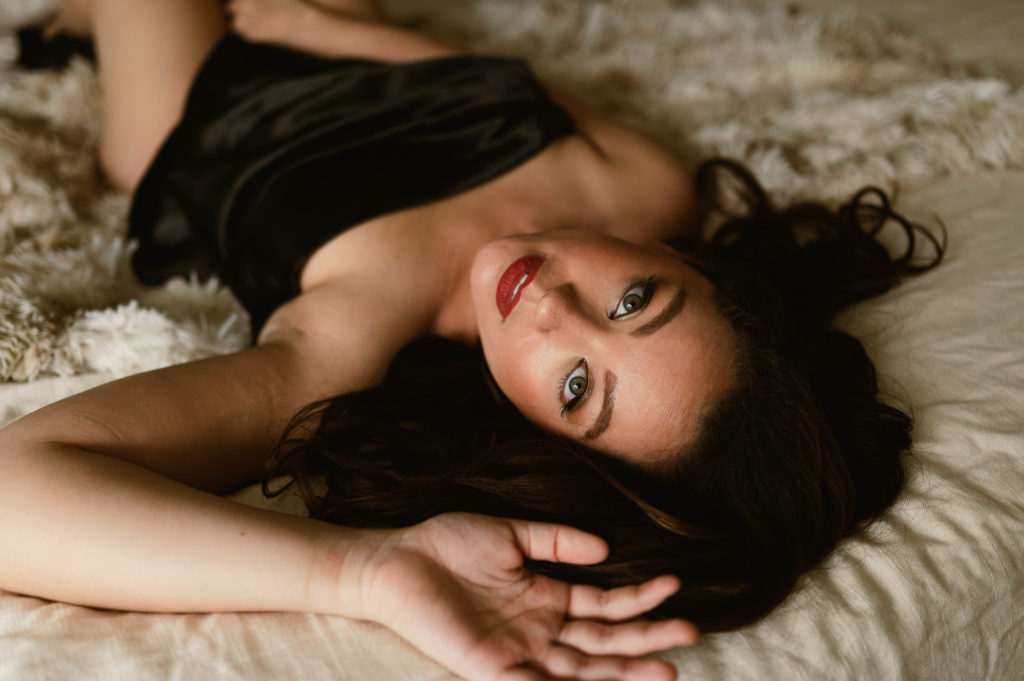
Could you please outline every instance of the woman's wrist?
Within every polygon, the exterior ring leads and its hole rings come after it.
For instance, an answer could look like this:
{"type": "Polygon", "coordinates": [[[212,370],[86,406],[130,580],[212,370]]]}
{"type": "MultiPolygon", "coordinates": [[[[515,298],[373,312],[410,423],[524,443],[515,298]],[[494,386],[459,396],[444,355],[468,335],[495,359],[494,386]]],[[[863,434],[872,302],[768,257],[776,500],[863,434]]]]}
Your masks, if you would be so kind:
{"type": "Polygon", "coordinates": [[[597,563],[608,555],[605,541],[569,527],[461,513],[447,513],[402,530],[340,530],[326,546],[317,563],[322,584],[335,584],[338,597],[336,614],[373,621],[383,625],[461,677],[475,681],[520,675],[524,668],[535,668],[543,674],[565,676],[567,647],[575,648],[571,662],[579,678],[665,679],[674,677],[674,670],[666,662],[633,658],[695,640],[693,625],[679,621],[640,624],[629,621],[656,606],[678,588],[679,580],[662,578],[640,585],[609,591],[587,586],[575,586],[533,574],[526,567],[526,560],[558,561],[582,565],[597,563]]]}
{"type": "Polygon", "coordinates": [[[387,586],[381,584],[380,576],[381,568],[401,545],[403,529],[374,529],[342,527],[324,524],[323,531],[315,543],[310,571],[310,582],[307,590],[308,600],[305,610],[342,616],[353,619],[379,621],[377,605],[380,595],[373,592],[387,586]]]}

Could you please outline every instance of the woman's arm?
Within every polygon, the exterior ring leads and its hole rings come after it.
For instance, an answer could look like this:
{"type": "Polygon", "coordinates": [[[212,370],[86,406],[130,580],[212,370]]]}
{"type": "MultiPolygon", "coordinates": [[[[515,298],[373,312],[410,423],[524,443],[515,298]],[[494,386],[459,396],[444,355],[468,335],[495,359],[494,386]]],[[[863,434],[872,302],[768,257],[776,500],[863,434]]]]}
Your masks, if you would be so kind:
{"type": "Polygon", "coordinates": [[[310,582],[309,571],[337,541],[344,545],[349,535],[329,525],[249,509],[216,496],[263,479],[269,455],[293,414],[309,403],[339,393],[360,390],[377,381],[399,348],[421,332],[413,315],[392,315],[386,294],[365,277],[355,276],[309,290],[276,311],[262,332],[260,345],[235,353],[130,376],[54,403],[26,416],[0,431],[0,517],[20,519],[0,528],[0,587],[76,603],[143,610],[242,610],[263,608],[309,610],[296,588],[310,582]],[[267,578],[261,590],[244,579],[267,578]]]}
{"type": "MultiPolygon", "coordinates": [[[[458,514],[438,517],[409,529],[358,530],[242,506],[214,495],[260,478],[266,453],[293,409],[348,381],[367,380],[378,369],[372,357],[345,357],[345,343],[300,321],[324,316],[302,306],[318,299],[307,294],[283,310],[264,344],[238,353],[130,377],[66,399],[29,415],[0,432],[0,570],[0,588],[73,603],[119,609],[184,612],[280,610],[328,613],[381,622],[466,679],[548,678],[540,673],[525,676],[524,665],[556,673],[553,669],[614,669],[612,676],[664,679],[674,676],[669,665],[631,657],[692,640],[693,630],[684,623],[610,625],[649,610],[676,587],[672,580],[607,592],[533,576],[523,568],[524,557],[591,563],[604,558],[604,542],[571,529],[458,514]]],[[[379,347],[365,338],[362,347],[379,347]]]]}
{"type": "Polygon", "coordinates": [[[675,672],[664,662],[631,659],[652,651],[692,642],[695,632],[684,622],[614,624],[644,613],[678,588],[673,578],[606,592],[529,575],[523,568],[524,558],[580,563],[600,562],[608,551],[601,540],[570,528],[452,513],[404,530],[357,530],[246,507],[184,486],[128,462],[65,445],[26,445],[2,433],[5,453],[0,495],[5,518],[18,520],[0,524],[0,587],[80,604],[135,610],[184,612],[284,610],[327,613],[372,620],[390,627],[426,653],[468,679],[547,678],[529,667],[560,676],[598,672],[613,678],[672,679],[675,672]]]}
{"type": "Polygon", "coordinates": [[[142,610],[194,610],[309,609],[304,586],[316,584],[308,572],[327,541],[346,541],[336,528],[244,507],[213,496],[262,479],[265,459],[288,415],[305,401],[299,366],[286,346],[269,344],[234,354],[128,377],[46,407],[0,431],[0,516],[18,521],[0,524],[0,587],[75,603],[142,610]]]}
{"type": "Polygon", "coordinates": [[[358,617],[362,615],[353,599],[340,599],[324,568],[331,560],[349,568],[348,551],[358,545],[366,531],[345,530],[306,519],[249,508],[179,483],[134,464],[77,447],[53,443],[29,445],[4,437],[0,509],[9,520],[0,526],[0,588],[72,603],[128,610],[189,612],[276,610],[326,612],[358,617]]]}

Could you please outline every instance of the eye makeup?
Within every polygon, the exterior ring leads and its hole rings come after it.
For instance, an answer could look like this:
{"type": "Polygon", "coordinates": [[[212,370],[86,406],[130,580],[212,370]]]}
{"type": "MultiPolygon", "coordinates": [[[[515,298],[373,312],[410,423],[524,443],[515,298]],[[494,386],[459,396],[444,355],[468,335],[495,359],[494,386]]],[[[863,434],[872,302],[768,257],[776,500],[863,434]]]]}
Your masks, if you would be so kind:
{"type": "Polygon", "coordinates": [[[646,306],[653,296],[655,288],[654,283],[654,277],[650,277],[644,282],[632,283],[617,303],[615,309],[608,313],[608,317],[611,321],[631,316],[639,312],[646,306]]]}
{"type": "MultiPolygon", "coordinates": [[[[592,381],[589,372],[589,368],[585,359],[580,359],[569,372],[563,375],[560,379],[557,386],[557,399],[562,405],[560,412],[562,416],[573,411],[582,405],[590,394],[592,381]]],[[[633,316],[645,308],[653,296],[655,287],[653,275],[644,282],[637,282],[630,285],[618,302],[615,310],[608,313],[609,320],[616,320],[633,316]],[[639,298],[632,309],[628,309],[627,299],[634,295],[639,298]]]]}
{"type": "Polygon", "coordinates": [[[561,415],[568,413],[579,407],[585,400],[591,391],[591,384],[588,366],[584,359],[580,359],[567,374],[562,377],[558,384],[558,400],[562,403],[561,415]]]}

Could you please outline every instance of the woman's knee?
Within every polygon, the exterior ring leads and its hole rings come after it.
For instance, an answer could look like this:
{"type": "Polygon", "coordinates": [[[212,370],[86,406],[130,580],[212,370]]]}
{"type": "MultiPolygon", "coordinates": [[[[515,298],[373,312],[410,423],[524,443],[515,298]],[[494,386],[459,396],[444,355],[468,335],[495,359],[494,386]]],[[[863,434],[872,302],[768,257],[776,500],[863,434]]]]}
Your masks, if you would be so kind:
{"type": "Polygon", "coordinates": [[[112,135],[110,131],[104,129],[100,143],[99,158],[101,169],[109,184],[117,190],[129,193],[133,193],[155,154],[155,145],[138,140],[127,139],[122,135],[112,135]]]}

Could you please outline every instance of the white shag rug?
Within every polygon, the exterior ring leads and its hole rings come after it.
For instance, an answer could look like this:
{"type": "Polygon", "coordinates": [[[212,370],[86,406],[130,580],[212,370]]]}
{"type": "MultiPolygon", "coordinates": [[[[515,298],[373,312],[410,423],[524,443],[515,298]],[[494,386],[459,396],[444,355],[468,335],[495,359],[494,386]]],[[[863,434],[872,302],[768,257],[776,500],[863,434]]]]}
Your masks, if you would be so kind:
{"type": "MultiPolygon", "coordinates": [[[[743,159],[780,200],[803,198],[837,200],[865,184],[911,188],[945,176],[972,174],[985,169],[1024,168],[1024,94],[979,71],[949,62],[937,51],[871,17],[852,12],[818,13],[789,4],[752,0],[451,0],[445,3],[393,0],[386,3],[402,20],[481,51],[528,58],[540,74],[666,143],[692,164],[714,154],[743,159]]],[[[128,199],[105,186],[95,162],[100,104],[96,73],[82,60],[62,72],[23,72],[12,67],[16,46],[11,35],[0,35],[0,381],[29,381],[41,377],[103,373],[112,377],[238,349],[249,341],[246,313],[219,283],[175,280],[160,288],[145,288],[133,280],[128,259],[132,246],[123,240],[128,199]]]]}

